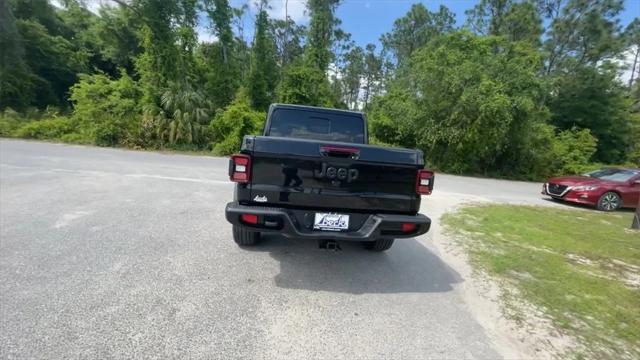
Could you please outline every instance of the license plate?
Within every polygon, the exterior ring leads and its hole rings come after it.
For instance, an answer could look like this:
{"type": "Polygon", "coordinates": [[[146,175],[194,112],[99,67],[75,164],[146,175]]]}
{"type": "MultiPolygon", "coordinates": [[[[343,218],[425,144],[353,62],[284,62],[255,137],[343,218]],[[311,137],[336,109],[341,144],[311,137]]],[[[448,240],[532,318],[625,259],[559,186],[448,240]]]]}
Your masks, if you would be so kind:
{"type": "Polygon", "coordinates": [[[324,213],[316,213],[314,223],[314,229],[318,230],[333,231],[339,231],[348,229],[349,225],[349,215],[340,214],[324,213]]]}

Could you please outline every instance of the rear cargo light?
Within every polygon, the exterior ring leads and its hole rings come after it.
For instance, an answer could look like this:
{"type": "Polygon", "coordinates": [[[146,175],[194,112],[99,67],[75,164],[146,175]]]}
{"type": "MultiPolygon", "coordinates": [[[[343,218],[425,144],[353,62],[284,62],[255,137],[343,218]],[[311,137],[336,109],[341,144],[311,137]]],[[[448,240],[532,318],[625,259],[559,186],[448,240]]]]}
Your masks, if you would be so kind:
{"type": "Polygon", "coordinates": [[[413,223],[402,223],[401,227],[401,231],[404,233],[409,233],[414,232],[417,228],[417,224],[413,223]]]}
{"type": "Polygon", "coordinates": [[[335,146],[324,145],[320,147],[320,153],[322,156],[335,157],[350,158],[355,160],[359,157],[360,153],[360,149],[351,147],[335,146]]]}
{"type": "Polygon", "coordinates": [[[426,170],[422,170],[418,170],[417,174],[416,185],[416,193],[423,195],[430,195],[432,191],[433,187],[434,177],[434,171],[426,170]]]}
{"type": "Polygon", "coordinates": [[[249,155],[241,154],[237,154],[231,156],[229,168],[229,172],[230,180],[235,182],[244,183],[248,183],[250,179],[251,171],[251,158],[249,155]]]}
{"type": "Polygon", "coordinates": [[[255,225],[258,224],[258,216],[254,214],[242,214],[241,216],[241,220],[246,223],[255,225]]]}

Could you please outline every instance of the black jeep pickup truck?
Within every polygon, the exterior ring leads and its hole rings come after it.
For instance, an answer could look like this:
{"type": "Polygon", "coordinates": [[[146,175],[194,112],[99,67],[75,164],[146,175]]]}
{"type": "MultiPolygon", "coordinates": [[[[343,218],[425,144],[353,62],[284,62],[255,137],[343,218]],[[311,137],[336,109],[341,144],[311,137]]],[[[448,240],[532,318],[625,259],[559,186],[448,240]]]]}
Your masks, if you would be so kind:
{"type": "Polygon", "coordinates": [[[233,226],[233,236],[236,243],[242,246],[254,245],[259,241],[261,233],[273,232],[294,238],[316,239],[320,242],[342,240],[363,242],[373,251],[384,251],[391,247],[395,238],[407,238],[427,233],[431,222],[428,217],[418,213],[422,195],[431,194],[434,182],[434,172],[425,169],[422,151],[368,145],[367,126],[364,114],[357,112],[295,105],[275,104],[270,107],[262,136],[245,136],[239,154],[231,156],[229,164],[230,180],[236,182],[233,201],[226,205],[226,218],[233,226]]]}

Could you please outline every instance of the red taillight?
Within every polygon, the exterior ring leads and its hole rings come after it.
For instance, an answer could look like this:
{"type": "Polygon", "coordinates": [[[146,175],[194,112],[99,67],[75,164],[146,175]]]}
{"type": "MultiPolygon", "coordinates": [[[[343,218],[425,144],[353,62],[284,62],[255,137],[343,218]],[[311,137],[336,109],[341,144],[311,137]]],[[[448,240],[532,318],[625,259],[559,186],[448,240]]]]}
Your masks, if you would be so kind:
{"type": "Polygon", "coordinates": [[[242,214],[241,216],[241,220],[246,223],[255,225],[258,224],[258,216],[253,214],[242,214]]]}
{"type": "Polygon", "coordinates": [[[404,233],[409,233],[414,232],[417,228],[417,224],[413,223],[402,223],[401,227],[401,231],[404,233]]]}
{"type": "Polygon", "coordinates": [[[423,195],[427,195],[431,194],[433,188],[434,176],[434,172],[429,170],[418,170],[417,174],[416,185],[416,193],[423,195]]]}
{"type": "Polygon", "coordinates": [[[229,170],[230,180],[235,182],[246,183],[250,182],[251,168],[251,157],[248,155],[241,154],[231,155],[230,167],[229,170]]]}

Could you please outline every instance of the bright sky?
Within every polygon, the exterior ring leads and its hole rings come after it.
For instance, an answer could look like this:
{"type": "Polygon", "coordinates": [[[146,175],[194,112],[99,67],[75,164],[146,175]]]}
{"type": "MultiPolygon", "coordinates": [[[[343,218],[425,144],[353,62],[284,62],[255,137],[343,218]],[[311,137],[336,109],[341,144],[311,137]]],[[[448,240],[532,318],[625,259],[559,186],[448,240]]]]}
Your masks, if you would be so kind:
{"type": "MultiPolygon", "coordinates": [[[[445,5],[456,15],[458,25],[462,25],[465,20],[464,10],[472,8],[479,0],[353,0],[342,0],[336,14],[342,21],[342,29],[350,33],[357,44],[364,47],[367,43],[379,44],[379,39],[382,34],[388,32],[392,27],[394,21],[398,18],[405,15],[413,3],[422,2],[429,10],[436,11],[440,5],[445,5]]],[[[308,24],[308,17],[305,13],[305,0],[288,0],[288,12],[290,17],[299,23],[308,24]]],[[[640,16],[640,0],[625,0],[625,9],[621,16],[621,23],[624,27],[635,17],[640,16]]],[[[253,31],[253,17],[255,13],[254,1],[248,0],[231,0],[231,6],[238,7],[248,2],[251,6],[250,15],[245,18],[245,32],[249,40],[253,31]]],[[[273,17],[285,18],[285,0],[270,0],[272,9],[269,14],[273,17]]]]}

